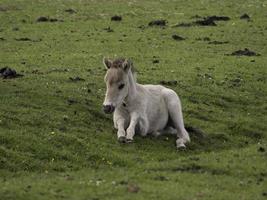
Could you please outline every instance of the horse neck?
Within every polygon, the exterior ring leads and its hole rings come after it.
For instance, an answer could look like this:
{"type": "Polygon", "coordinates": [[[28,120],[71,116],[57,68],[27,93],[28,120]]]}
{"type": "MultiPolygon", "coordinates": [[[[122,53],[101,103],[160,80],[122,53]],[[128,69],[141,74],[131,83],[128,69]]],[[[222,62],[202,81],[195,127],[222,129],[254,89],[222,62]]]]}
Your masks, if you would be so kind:
{"type": "Polygon", "coordinates": [[[129,81],[128,92],[127,101],[129,102],[131,101],[135,98],[137,91],[136,87],[137,85],[136,81],[132,72],[131,70],[128,74],[129,81]]]}

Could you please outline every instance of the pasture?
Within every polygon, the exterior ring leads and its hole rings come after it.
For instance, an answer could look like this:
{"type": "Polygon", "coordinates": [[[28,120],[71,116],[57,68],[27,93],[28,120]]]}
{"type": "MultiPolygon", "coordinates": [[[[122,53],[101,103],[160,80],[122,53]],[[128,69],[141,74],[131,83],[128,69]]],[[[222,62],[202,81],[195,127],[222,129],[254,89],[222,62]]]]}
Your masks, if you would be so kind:
{"type": "Polygon", "coordinates": [[[23,76],[6,78],[0,74],[0,200],[67,199],[101,200],[106,199],[178,199],[182,200],[205,199],[223,200],[228,199],[266,199],[267,195],[267,84],[267,1],[255,0],[237,1],[188,0],[161,0],[157,1],[145,0],[66,0],[0,0],[0,69],[7,66],[23,76]],[[165,135],[158,138],[136,136],[132,144],[118,144],[111,116],[103,114],[102,107],[105,91],[103,57],[115,58],[120,57],[130,58],[138,72],[137,81],[143,84],[162,84],[176,91],[182,102],[185,124],[201,130],[203,134],[191,132],[191,141],[186,151],[177,151],[175,147],[175,136],[165,135]]]}

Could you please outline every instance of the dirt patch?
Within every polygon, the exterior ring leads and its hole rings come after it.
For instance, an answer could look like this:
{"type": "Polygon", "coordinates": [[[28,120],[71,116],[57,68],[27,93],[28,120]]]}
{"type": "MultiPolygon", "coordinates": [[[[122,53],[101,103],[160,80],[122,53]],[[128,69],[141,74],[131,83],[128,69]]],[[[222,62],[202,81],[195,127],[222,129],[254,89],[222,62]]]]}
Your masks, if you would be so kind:
{"type": "Polygon", "coordinates": [[[43,16],[39,16],[41,17],[37,18],[36,22],[63,22],[63,20],[60,20],[56,18],[52,18],[43,16]]]}
{"type": "Polygon", "coordinates": [[[207,19],[215,21],[229,21],[230,19],[230,17],[226,16],[220,16],[212,15],[214,16],[210,16],[203,18],[206,19],[207,19]]]}
{"type": "Polygon", "coordinates": [[[217,25],[213,19],[209,18],[203,18],[205,19],[195,21],[194,24],[200,26],[217,26],[217,25]]]}
{"type": "Polygon", "coordinates": [[[68,9],[66,9],[65,12],[67,12],[71,14],[76,13],[76,11],[74,9],[70,8],[68,9]]]}
{"type": "Polygon", "coordinates": [[[117,15],[111,17],[111,21],[121,21],[122,19],[122,17],[117,15]]]}
{"type": "Polygon", "coordinates": [[[193,23],[183,23],[185,22],[178,24],[173,27],[189,27],[193,26],[193,23]]]}
{"type": "Polygon", "coordinates": [[[265,148],[263,147],[259,147],[258,150],[258,152],[265,152],[265,148]]]}
{"type": "Polygon", "coordinates": [[[163,85],[173,86],[178,84],[178,81],[174,80],[164,81],[166,80],[162,80],[161,79],[160,84],[163,85]]]}
{"type": "Polygon", "coordinates": [[[67,101],[68,105],[77,104],[79,102],[77,100],[69,98],[68,100],[67,98],[67,101]]]}
{"type": "Polygon", "coordinates": [[[185,129],[189,132],[190,135],[193,135],[197,137],[198,138],[203,138],[207,137],[205,133],[200,129],[199,128],[188,125],[185,125],[185,129]]]}
{"type": "Polygon", "coordinates": [[[197,20],[193,22],[189,23],[181,23],[174,26],[175,27],[182,27],[199,26],[217,26],[216,21],[226,21],[230,20],[230,18],[226,16],[220,16],[212,15],[214,16],[209,16],[202,18],[204,19],[197,20]]]}
{"type": "Polygon", "coordinates": [[[163,19],[159,20],[154,20],[148,23],[148,26],[152,26],[165,27],[167,24],[167,20],[161,20],[163,19]]]}
{"type": "Polygon", "coordinates": [[[1,68],[0,71],[0,77],[2,77],[4,79],[8,79],[21,77],[23,76],[22,74],[18,74],[15,70],[8,67],[3,67],[5,68],[1,68]]]}
{"type": "Polygon", "coordinates": [[[42,41],[42,39],[39,39],[33,40],[27,37],[22,37],[24,38],[15,38],[16,41],[25,41],[38,42],[42,41]]]}
{"type": "Polygon", "coordinates": [[[119,181],[118,184],[123,185],[127,185],[128,183],[128,181],[122,180],[123,181],[119,181]]]}
{"type": "Polygon", "coordinates": [[[178,35],[174,34],[173,36],[172,34],[172,38],[177,41],[181,41],[186,39],[178,35]]]}
{"type": "Polygon", "coordinates": [[[252,51],[247,48],[243,49],[245,50],[239,50],[235,51],[229,55],[236,56],[260,56],[260,54],[255,53],[257,52],[252,51]]]}
{"type": "Polygon", "coordinates": [[[194,25],[193,23],[187,23],[183,22],[174,26],[175,27],[190,27],[194,25]]]}
{"type": "Polygon", "coordinates": [[[29,38],[24,37],[26,38],[15,38],[16,41],[31,41],[31,39],[29,38]]]}
{"type": "Polygon", "coordinates": [[[78,77],[69,77],[69,80],[73,81],[72,82],[85,81],[85,79],[81,78],[77,76],[78,77]]]}
{"type": "Polygon", "coordinates": [[[214,175],[224,175],[229,174],[228,172],[221,169],[213,169],[206,166],[201,166],[197,164],[193,163],[192,164],[176,167],[171,168],[167,168],[153,169],[150,171],[163,171],[180,172],[184,172],[197,174],[208,173],[214,175]]]}
{"type": "Polygon", "coordinates": [[[246,20],[250,20],[250,16],[249,15],[245,13],[246,14],[241,15],[240,18],[241,19],[246,20]]]}
{"type": "Polygon", "coordinates": [[[140,188],[140,187],[135,184],[128,184],[127,189],[127,191],[131,193],[135,193],[139,192],[140,188]]]}
{"type": "Polygon", "coordinates": [[[156,64],[160,62],[158,59],[156,59],[151,62],[154,64],[156,64]]]}
{"type": "Polygon", "coordinates": [[[210,41],[212,42],[208,42],[208,44],[212,44],[217,45],[230,43],[227,41],[210,41]]]}

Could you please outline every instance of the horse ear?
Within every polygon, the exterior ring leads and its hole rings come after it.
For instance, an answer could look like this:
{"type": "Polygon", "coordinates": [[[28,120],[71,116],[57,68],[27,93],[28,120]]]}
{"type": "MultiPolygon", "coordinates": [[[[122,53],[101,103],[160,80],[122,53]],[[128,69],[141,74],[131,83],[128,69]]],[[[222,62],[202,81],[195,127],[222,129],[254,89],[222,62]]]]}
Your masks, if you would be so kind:
{"type": "Polygon", "coordinates": [[[105,66],[107,69],[111,68],[112,64],[112,61],[111,60],[107,58],[103,58],[103,62],[105,66]]]}
{"type": "Polygon", "coordinates": [[[128,72],[131,67],[131,61],[130,61],[126,59],[123,63],[122,66],[124,70],[124,71],[128,72]]]}

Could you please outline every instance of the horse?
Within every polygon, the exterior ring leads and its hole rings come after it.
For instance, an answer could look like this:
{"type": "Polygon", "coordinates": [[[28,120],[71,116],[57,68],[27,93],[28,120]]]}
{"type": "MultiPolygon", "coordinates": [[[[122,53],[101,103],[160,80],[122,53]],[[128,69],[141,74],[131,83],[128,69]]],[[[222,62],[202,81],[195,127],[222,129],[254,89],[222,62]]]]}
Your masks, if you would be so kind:
{"type": "Polygon", "coordinates": [[[190,142],[190,137],[184,126],[181,103],[179,98],[175,91],[160,85],[144,85],[137,83],[134,69],[132,61],[124,58],[118,58],[113,60],[104,57],[103,62],[107,70],[104,80],[106,84],[106,89],[105,98],[103,104],[103,111],[107,114],[113,114],[113,120],[115,129],[117,129],[117,137],[119,142],[124,143],[131,143],[136,132],[143,136],[150,134],[154,136],[158,136],[165,133],[175,134],[177,135],[176,146],[178,148],[186,148],[186,143],[190,142]]]}

